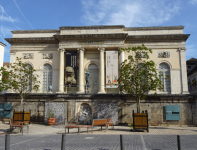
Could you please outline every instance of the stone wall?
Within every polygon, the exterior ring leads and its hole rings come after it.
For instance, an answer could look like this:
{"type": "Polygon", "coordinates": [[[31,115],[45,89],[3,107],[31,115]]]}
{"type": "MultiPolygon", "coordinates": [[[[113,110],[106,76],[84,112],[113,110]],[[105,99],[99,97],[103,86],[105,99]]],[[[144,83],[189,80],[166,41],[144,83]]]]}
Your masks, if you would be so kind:
{"type": "MultiPolygon", "coordinates": [[[[9,98],[9,94],[5,94],[6,98],[0,95],[0,102],[12,102],[13,110],[18,111],[23,111],[21,110],[30,111],[31,109],[31,122],[35,122],[44,123],[44,117],[46,124],[47,110],[48,103],[55,112],[55,115],[60,119],[57,119],[57,123],[61,124],[68,123],[79,123],[79,118],[81,114],[81,106],[86,105],[90,106],[91,113],[92,119],[111,118],[112,122],[116,124],[133,124],[132,110],[133,111],[137,112],[137,106],[136,101],[132,98],[124,96],[118,94],[92,95],[72,95],[44,94],[28,98],[30,99],[24,101],[23,107],[20,105],[20,101],[14,97],[9,98]]],[[[147,110],[149,115],[149,125],[190,125],[197,126],[197,96],[193,95],[158,95],[156,96],[148,96],[145,100],[141,100],[141,111],[147,110]],[[180,105],[180,113],[181,121],[167,121],[165,117],[165,105],[180,105]]],[[[15,95],[14,93],[11,95],[15,95]]]]}

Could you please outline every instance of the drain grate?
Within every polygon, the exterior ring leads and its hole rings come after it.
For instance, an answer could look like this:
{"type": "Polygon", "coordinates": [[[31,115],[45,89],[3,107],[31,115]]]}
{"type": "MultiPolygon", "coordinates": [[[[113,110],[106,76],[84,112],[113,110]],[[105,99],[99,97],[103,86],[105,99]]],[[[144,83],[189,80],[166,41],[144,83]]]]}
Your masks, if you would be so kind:
{"type": "Polygon", "coordinates": [[[95,137],[85,137],[85,139],[93,139],[95,137]]]}

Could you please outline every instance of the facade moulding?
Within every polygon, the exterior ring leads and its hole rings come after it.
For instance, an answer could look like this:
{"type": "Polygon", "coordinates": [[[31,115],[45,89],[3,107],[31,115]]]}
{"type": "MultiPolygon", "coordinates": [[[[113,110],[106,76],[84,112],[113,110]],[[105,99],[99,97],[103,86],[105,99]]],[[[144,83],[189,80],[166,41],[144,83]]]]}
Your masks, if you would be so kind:
{"type": "Polygon", "coordinates": [[[108,40],[106,41],[113,40],[122,40],[122,41],[129,35],[126,33],[117,33],[113,34],[85,34],[69,35],[54,35],[54,37],[60,41],[66,40],[70,41],[83,40],[81,41],[92,40],[90,41],[95,40],[104,40],[102,41],[108,40]]]}
{"type": "Polygon", "coordinates": [[[11,44],[19,43],[24,44],[28,44],[28,43],[30,44],[34,43],[41,44],[60,44],[58,43],[60,42],[53,37],[45,37],[43,38],[5,38],[5,40],[11,44]]]}
{"type": "Polygon", "coordinates": [[[133,36],[129,35],[126,40],[125,43],[133,43],[140,42],[138,43],[149,42],[175,42],[186,41],[190,35],[191,34],[170,34],[166,35],[135,35],[133,36]]]}

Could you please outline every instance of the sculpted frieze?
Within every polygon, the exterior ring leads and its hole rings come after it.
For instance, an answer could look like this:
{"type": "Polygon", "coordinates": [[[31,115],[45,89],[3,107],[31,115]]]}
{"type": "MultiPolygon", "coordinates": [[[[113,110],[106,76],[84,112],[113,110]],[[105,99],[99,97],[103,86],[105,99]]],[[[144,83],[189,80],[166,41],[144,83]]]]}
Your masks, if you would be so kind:
{"type": "Polygon", "coordinates": [[[158,58],[170,58],[170,52],[166,51],[162,52],[158,52],[158,58]]]}
{"type": "Polygon", "coordinates": [[[34,59],[34,54],[32,53],[24,53],[22,54],[23,58],[24,59],[34,59]]]}
{"type": "Polygon", "coordinates": [[[42,59],[53,59],[53,53],[43,53],[42,55],[42,59]]]}

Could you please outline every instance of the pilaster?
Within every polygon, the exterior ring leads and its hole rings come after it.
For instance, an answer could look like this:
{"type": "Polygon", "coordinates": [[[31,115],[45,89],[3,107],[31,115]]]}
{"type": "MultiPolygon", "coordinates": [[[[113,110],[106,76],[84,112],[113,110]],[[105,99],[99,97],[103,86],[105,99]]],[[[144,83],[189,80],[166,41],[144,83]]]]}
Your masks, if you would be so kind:
{"type": "Polygon", "coordinates": [[[186,62],[186,58],[185,54],[186,48],[179,48],[178,51],[179,49],[180,59],[181,75],[181,88],[182,94],[189,94],[188,90],[187,75],[186,62]]]}

